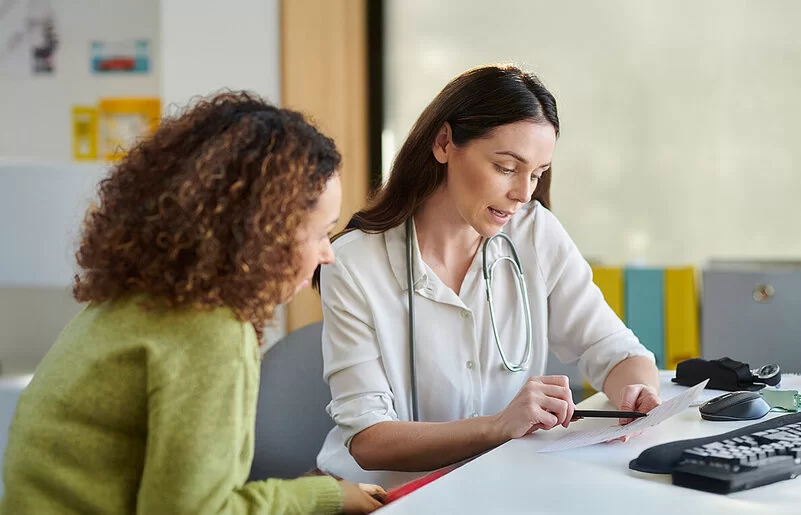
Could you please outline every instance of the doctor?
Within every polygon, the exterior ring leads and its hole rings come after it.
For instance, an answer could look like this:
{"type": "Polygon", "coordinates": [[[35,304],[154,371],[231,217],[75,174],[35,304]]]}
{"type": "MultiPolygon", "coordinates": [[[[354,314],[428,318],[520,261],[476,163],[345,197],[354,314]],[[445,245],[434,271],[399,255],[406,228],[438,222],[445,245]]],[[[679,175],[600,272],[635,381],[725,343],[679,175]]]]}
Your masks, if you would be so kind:
{"type": "Polygon", "coordinates": [[[551,162],[559,126],[555,99],[536,77],[512,66],[488,66],[470,70],[452,80],[421,114],[396,158],[389,179],[369,207],[353,216],[350,230],[335,241],[336,262],[321,268],[320,283],[324,317],[323,341],[324,373],[333,394],[328,410],[336,424],[317,457],[320,470],[351,480],[392,486],[433,469],[455,463],[535,431],[569,425],[574,408],[566,376],[543,376],[549,350],[565,363],[577,362],[587,380],[621,410],[648,411],[658,405],[658,373],[653,357],[608,306],[592,280],[591,268],[550,209],[551,162]],[[483,243],[501,231],[508,235],[517,252],[527,287],[522,288],[507,257],[516,253],[507,240],[494,238],[483,253],[483,243]],[[483,271],[492,268],[491,311],[483,271]],[[414,314],[413,329],[410,320],[410,303],[414,314]]]}

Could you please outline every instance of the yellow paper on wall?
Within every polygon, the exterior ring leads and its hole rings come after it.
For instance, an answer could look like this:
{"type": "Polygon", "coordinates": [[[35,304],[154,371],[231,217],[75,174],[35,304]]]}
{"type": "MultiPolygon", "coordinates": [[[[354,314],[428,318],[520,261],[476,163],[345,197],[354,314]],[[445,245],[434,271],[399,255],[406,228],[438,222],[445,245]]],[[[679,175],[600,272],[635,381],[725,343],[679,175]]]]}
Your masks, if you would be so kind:
{"type": "Polygon", "coordinates": [[[683,268],[669,268],[665,270],[664,288],[665,292],[665,364],[667,369],[674,370],[679,362],[700,356],[698,299],[696,290],[695,269],[691,267],[683,268]]]}
{"type": "Polygon", "coordinates": [[[80,161],[91,160],[96,160],[98,157],[98,112],[97,108],[90,106],[75,106],[72,110],[72,142],[73,158],[80,161]]]}
{"type": "Polygon", "coordinates": [[[143,97],[141,98],[102,98],[99,102],[100,132],[101,150],[106,160],[115,161],[122,159],[129,149],[133,145],[141,138],[152,134],[159,124],[161,112],[161,103],[159,98],[153,97],[143,97]]]}

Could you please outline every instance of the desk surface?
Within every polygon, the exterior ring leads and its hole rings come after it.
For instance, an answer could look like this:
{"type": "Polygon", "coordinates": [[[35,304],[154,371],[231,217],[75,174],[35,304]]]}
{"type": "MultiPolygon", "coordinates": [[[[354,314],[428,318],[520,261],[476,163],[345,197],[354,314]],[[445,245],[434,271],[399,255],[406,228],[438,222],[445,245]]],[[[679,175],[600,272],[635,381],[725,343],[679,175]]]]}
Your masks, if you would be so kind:
{"type": "MultiPolygon", "coordinates": [[[[724,496],[673,486],[669,475],[644,474],[630,470],[627,463],[649,447],[675,440],[720,434],[755,422],[711,422],[702,420],[696,407],[689,409],[625,443],[616,442],[539,455],[537,450],[571,430],[613,424],[617,421],[599,419],[583,420],[568,427],[543,431],[505,444],[379,511],[382,515],[436,513],[622,513],[644,512],[648,515],[666,514],[715,513],[758,515],[797,512],[801,503],[801,479],[790,480],[724,496]]],[[[585,409],[611,408],[604,394],[597,394],[577,405],[585,409]]],[[[668,382],[672,374],[663,373],[663,400],[672,397],[682,388],[668,382]]],[[[782,388],[801,389],[801,377],[791,376],[783,379],[782,388]]],[[[704,398],[726,393],[706,390],[704,398]]]]}

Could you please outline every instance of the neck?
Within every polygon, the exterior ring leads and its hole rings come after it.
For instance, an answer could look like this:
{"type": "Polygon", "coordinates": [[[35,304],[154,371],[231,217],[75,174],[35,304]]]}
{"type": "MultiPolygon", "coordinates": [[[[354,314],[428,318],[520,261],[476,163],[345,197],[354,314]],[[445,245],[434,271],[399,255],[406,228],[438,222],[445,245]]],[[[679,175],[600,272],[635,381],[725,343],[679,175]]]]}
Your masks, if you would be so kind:
{"type": "Polygon", "coordinates": [[[462,265],[466,261],[469,265],[481,241],[481,236],[460,216],[444,188],[440,187],[423,205],[414,216],[415,225],[419,248],[424,261],[430,264],[441,264],[449,267],[462,265]]]}

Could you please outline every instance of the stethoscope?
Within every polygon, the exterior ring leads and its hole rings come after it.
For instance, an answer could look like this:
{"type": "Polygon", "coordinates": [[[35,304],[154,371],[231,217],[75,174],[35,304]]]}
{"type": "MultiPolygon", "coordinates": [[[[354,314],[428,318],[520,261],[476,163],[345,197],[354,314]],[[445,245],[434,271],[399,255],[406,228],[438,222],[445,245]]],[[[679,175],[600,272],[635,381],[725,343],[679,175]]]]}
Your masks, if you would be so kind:
{"type": "MultiPolygon", "coordinates": [[[[525,279],[516,247],[510,237],[503,232],[499,233],[485,240],[482,250],[482,267],[484,279],[492,329],[496,345],[505,369],[511,372],[521,372],[528,368],[533,344],[531,315],[525,279]],[[510,363],[501,345],[497,327],[491,287],[493,275],[496,266],[503,261],[507,261],[511,264],[516,276],[522,297],[525,323],[526,327],[526,346],[523,358],[519,363],[510,363]],[[488,247],[497,237],[507,241],[511,250],[511,256],[501,256],[488,265],[488,247]]],[[[415,357],[415,321],[413,263],[413,225],[411,216],[406,222],[407,277],[408,285],[408,303],[409,349],[412,415],[412,421],[418,421],[418,402],[415,357]]]]}

